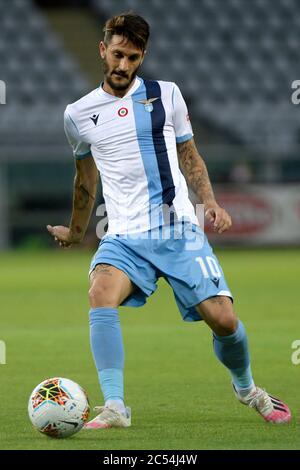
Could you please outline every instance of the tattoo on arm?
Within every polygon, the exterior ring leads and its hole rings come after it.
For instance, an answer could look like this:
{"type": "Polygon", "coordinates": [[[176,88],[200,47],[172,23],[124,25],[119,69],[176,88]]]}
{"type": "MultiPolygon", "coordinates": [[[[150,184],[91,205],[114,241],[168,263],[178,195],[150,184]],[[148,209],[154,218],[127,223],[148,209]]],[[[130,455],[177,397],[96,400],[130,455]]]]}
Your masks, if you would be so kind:
{"type": "Polygon", "coordinates": [[[83,210],[86,209],[89,204],[91,199],[94,201],[95,197],[91,194],[89,192],[84,186],[84,185],[79,183],[77,178],[76,176],[75,183],[74,204],[74,208],[79,210],[83,210]]]}
{"type": "Polygon", "coordinates": [[[98,175],[98,171],[92,158],[76,161],[76,171],[73,189],[73,208],[71,218],[69,225],[73,238],[80,241],[82,240],[87,229],[91,214],[93,209],[97,191],[98,175]]]}
{"type": "Polygon", "coordinates": [[[195,193],[202,203],[215,200],[215,199],[206,166],[203,160],[197,150],[193,139],[177,145],[179,161],[182,171],[186,179],[188,185],[195,193]]]}

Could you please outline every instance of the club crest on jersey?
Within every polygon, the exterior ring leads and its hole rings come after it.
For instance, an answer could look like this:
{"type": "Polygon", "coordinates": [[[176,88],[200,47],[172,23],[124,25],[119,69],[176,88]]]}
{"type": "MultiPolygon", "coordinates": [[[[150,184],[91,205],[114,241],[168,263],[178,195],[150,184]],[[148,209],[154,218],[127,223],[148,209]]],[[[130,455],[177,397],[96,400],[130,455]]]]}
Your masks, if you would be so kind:
{"type": "Polygon", "coordinates": [[[144,104],[144,107],[145,111],[149,112],[149,113],[153,111],[153,105],[152,103],[158,99],[158,97],[154,97],[156,98],[152,98],[143,100],[138,100],[138,102],[144,104]]]}

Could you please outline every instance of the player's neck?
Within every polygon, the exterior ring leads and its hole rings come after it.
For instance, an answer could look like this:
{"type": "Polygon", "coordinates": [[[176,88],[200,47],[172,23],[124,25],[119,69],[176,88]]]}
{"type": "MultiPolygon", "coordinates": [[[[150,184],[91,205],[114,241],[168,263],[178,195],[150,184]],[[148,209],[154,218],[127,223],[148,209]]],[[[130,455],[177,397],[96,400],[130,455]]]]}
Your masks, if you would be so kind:
{"type": "Polygon", "coordinates": [[[137,79],[133,79],[127,89],[123,90],[116,90],[111,87],[105,79],[104,80],[102,87],[105,92],[119,98],[123,98],[133,86],[136,80],[137,79]]]}

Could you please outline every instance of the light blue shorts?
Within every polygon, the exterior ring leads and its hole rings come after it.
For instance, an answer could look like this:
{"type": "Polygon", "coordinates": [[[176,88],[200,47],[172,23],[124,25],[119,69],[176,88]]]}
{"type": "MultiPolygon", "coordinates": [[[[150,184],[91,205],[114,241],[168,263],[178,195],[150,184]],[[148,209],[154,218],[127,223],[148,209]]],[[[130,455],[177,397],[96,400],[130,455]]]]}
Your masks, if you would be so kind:
{"type": "Polygon", "coordinates": [[[211,297],[221,295],[233,298],[226,282],[220,265],[210,246],[204,233],[198,226],[190,224],[182,225],[178,223],[172,226],[160,227],[151,231],[132,235],[106,235],[101,241],[91,263],[90,274],[99,263],[110,264],[123,271],[135,285],[138,289],[124,301],[122,305],[135,307],[142,306],[150,295],[157,289],[157,279],[163,277],[172,287],[176,301],[184,321],[197,321],[202,319],[194,306],[211,297]]]}

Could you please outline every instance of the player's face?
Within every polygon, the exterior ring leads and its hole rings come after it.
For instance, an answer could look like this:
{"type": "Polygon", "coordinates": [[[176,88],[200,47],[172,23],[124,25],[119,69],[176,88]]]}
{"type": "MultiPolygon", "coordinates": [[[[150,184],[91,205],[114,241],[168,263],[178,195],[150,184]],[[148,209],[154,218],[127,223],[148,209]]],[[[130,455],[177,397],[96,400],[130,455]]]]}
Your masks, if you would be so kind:
{"type": "Polygon", "coordinates": [[[144,57],[144,52],[136,47],[136,46],[122,36],[114,35],[107,47],[101,40],[100,47],[100,54],[103,61],[104,76],[105,80],[111,88],[112,90],[119,91],[126,91],[130,86],[135,77],[144,57]]]}

